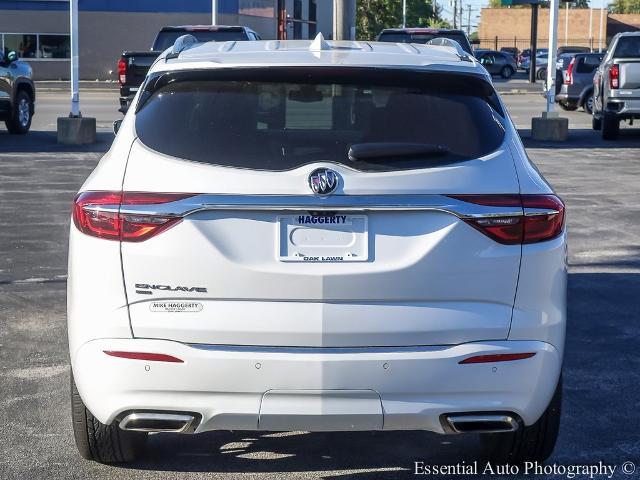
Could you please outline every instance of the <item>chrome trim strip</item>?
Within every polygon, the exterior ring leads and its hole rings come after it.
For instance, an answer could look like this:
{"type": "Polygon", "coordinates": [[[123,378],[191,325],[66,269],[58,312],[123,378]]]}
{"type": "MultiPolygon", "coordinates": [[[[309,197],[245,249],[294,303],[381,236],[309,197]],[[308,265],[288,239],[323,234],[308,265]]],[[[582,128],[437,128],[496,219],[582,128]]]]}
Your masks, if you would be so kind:
{"type": "Polygon", "coordinates": [[[519,427],[517,420],[512,416],[504,414],[499,414],[495,415],[487,414],[469,415],[461,414],[459,415],[447,415],[446,419],[452,429],[456,433],[484,433],[507,432],[511,432],[516,431],[519,427]],[[467,430],[460,430],[456,425],[465,424],[473,424],[476,423],[494,423],[503,425],[505,428],[467,430]]]}
{"type": "Polygon", "coordinates": [[[143,412],[138,413],[132,413],[127,415],[120,421],[119,426],[122,430],[132,431],[153,432],[163,432],[184,433],[191,426],[195,419],[193,415],[179,414],[157,413],[143,412]],[[161,421],[167,421],[184,422],[184,425],[178,429],[166,429],[144,428],[127,428],[128,424],[138,420],[152,421],[156,420],[161,421]]]}
{"type": "Polygon", "coordinates": [[[169,203],[149,205],[126,205],[122,207],[115,205],[88,205],[83,208],[89,211],[101,211],[126,214],[138,214],[164,216],[186,216],[197,212],[221,210],[230,211],[331,211],[352,212],[375,211],[438,211],[452,214],[460,218],[473,218],[519,216],[523,215],[523,208],[489,206],[473,204],[442,195],[420,195],[416,194],[404,195],[335,195],[323,197],[308,195],[215,195],[204,194],[169,203]]]}
{"type": "Polygon", "coordinates": [[[303,346],[264,346],[242,345],[199,344],[195,343],[186,343],[185,345],[192,348],[200,350],[209,351],[248,353],[281,353],[304,354],[335,354],[372,353],[383,353],[388,354],[392,353],[431,352],[438,352],[448,350],[456,345],[416,346],[404,346],[400,347],[396,346],[358,347],[324,347],[320,346],[316,347],[303,346]]]}

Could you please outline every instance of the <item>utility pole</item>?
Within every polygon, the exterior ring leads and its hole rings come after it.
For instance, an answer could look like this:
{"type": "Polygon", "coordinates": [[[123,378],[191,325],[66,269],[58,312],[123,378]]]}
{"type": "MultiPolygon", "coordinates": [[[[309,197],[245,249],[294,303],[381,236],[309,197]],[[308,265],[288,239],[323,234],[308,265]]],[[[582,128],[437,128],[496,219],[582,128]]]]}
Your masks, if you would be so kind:
{"type": "Polygon", "coordinates": [[[457,0],[454,0],[453,7],[453,28],[456,29],[457,29],[457,18],[458,4],[457,0]]]}
{"type": "Polygon", "coordinates": [[[589,20],[589,45],[592,50],[593,47],[593,28],[592,24],[593,20],[593,7],[592,9],[590,5],[589,8],[589,13],[590,11],[589,20]]]}
{"type": "Polygon", "coordinates": [[[212,17],[211,24],[213,25],[217,25],[217,0],[211,0],[212,2],[211,13],[212,11],[212,17]]]}
{"type": "Polygon", "coordinates": [[[538,13],[539,7],[538,3],[531,3],[531,19],[530,42],[530,58],[529,81],[531,84],[536,82],[535,74],[536,66],[537,36],[538,20],[538,13]]]}
{"type": "Polygon", "coordinates": [[[468,11],[466,12],[468,13],[467,18],[467,36],[471,35],[470,34],[471,22],[471,4],[468,4],[467,7],[468,11]]]}
{"type": "Polygon", "coordinates": [[[565,38],[564,45],[567,46],[568,44],[568,28],[569,22],[568,24],[569,6],[569,2],[565,2],[565,38]]]}
{"type": "Polygon", "coordinates": [[[599,35],[599,52],[602,52],[603,44],[603,20],[604,14],[605,2],[606,1],[602,0],[600,14],[599,35]]]}

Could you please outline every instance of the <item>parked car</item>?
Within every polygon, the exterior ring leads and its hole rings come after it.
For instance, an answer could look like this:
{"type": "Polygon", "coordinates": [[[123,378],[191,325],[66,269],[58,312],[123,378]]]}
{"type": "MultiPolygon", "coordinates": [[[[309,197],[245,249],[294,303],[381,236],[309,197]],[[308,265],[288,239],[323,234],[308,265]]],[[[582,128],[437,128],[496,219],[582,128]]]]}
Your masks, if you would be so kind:
{"type": "Polygon", "coordinates": [[[0,51],[0,120],[4,120],[7,130],[13,134],[26,134],[30,128],[35,109],[35,87],[32,78],[32,70],[28,63],[19,60],[16,53],[12,51],[5,54],[0,51]]]}
{"type": "MultiPolygon", "coordinates": [[[[537,49],[536,52],[536,75],[535,75],[537,79],[544,79],[546,75],[546,65],[548,61],[548,49],[544,48],[542,49],[537,49]]],[[[523,59],[522,67],[526,72],[528,76],[529,73],[531,60],[530,55],[523,59]]]]}
{"type": "Polygon", "coordinates": [[[517,60],[520,53],[519,49],[515,47],[502,47],[501,49],[500,47],[500,52],[503,52],[508,54],[511,55],[516,62],[517,64],[517,60]]]}
{"type": "Polygon", "coordinates": [[[577,46],[561,46],[557,48],[557,54],[560,55],[570,53],[590,53],[591,49],[589,47],[577,46]]]}
{"type": "Polygon", "coordinates": [[[112,146],[80,190],[74,202],[69,248],[68,319],[73,429],[80,454],[103,463],[133,460],[151,431],[197,433],[215,430],[291,431],[422,430],[446,434],[477,432],[495,459],[502,462],[542,461],[552,453],[559,427],[566,314],[566,239],[563,204],[528,158],[517,131],[483,67],[451,47],[371,43],[347,45],[318,38],[314,41],[262,42],[235,42],[223,50],[208,42],[165,53],[152,67],[133,108],[125,116],[112,146]]]}
{"type": "Polygon", "coordinates": [[[153,43],[150,51],[127,51],[123,52],[118,62],[118,79],[120,86],[120,112],[125,113],[143,81],[149,68],[163,51],[172,46],[176,39],[181,36],[187,34],[193,35],[198,42],[219,41],[248,41],[261,39],[256,32],[245,26],[228,26],[218,25],[214,26],[204,25],[189,25],[187,26],[171,26],[163,27],[158,33],[153,43]]]}
{"type": "Polygon", "coordinates": [[[615,35],[608,50],[594,77],[594,101],[592,122],[594,130],[601,130],[603,139],[616,139],[619,133],[620,121],[626,120],[632,122],[640,117],[640,32],[626,32],[615,35]]]}
{"type": "Polygon", "coordinates": [[[486,69],[491,75],[499,75],[506,79],[510,78],[517,70],[517,65],[515,60],[511,54],[505,52],[493,51],[487,51],[475,56],[478,60],[486,69]]]}
{"type": "Polygon", "coordinates": [[[458,42],[465,52],[473,55],[474,53],[466,33],[462,30],[431,28],[391,28],[382,30],[378,36],[376,41],[384,42],[407,43],[413,43],[424,44],[436,38],[447,38],[458,42]]]}
{"type": "Polygon", "coordinates": [[[593,108],[593,82],[595,73],[605,54],[597,53],[579,53],[573,54],[566,68],[560,71],[563,80],[560,85],[560,89],[556,96],[556,100],[561,107],[566,110],[575,110],[582,106],[587,113],[592,114],[593,108]]]}
{"type": "MultiPolygon", "coordinates": [[[[530,63],[531,57],[530,59],[531,53],[530,49],[525,49],[520,56],[519,68],[525,69],[528,75],[530,63]]],[[[540,48],[536,50],[536,57],[547,55],[548,49],[544,48],[540,48]]]]}

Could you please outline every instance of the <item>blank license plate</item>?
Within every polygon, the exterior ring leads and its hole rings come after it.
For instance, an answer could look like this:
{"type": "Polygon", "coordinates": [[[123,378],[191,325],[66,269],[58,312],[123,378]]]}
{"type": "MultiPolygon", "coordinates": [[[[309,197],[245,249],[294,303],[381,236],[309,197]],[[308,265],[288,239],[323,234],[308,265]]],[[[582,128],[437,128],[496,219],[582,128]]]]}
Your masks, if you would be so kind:
{"type": "Polygon", "coordinates": [[[279,257],[280,261],[305,262],[352,262],[368,260],[368,232],[367,215],[315,215],[302,214],[278,217],[279,231],[279,257]]]}

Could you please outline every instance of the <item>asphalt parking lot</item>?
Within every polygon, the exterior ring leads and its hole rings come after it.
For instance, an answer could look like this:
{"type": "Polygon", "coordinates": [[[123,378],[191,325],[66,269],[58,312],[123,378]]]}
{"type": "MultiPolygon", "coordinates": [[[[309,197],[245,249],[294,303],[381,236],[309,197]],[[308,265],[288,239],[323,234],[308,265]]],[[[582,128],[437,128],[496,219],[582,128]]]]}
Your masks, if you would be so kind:
{"type": "MultiPolygon", "coordinates": [[[[117,93],[112,90],[93,90],[81,92],[82,113],[98,118],[98,143],[87,148],[62,147],[55,144],[55,117],[68,111],[68,94],[60,91],[40,92],[32,133],[23,137],[10,136],[0,127],[0,479],[81,478],[129,479],[202,478],[261,478],[383,479],[412,477],[415,460],[431,464],[453,464],[478,458],[479,448],[475,436],[443,437],[422,432],[398,433],[319,434],[311,433],[265,434],[242,432],[216,432],[193,436],[154,435],[150,438],[148,453],[140,462],[127,466],[105,466],[81,460],[75,449],[71,428],[68,395],[69,374],[65,319],[65,278],[70,205],[74,194],[112,141],[111,122],[117,118],[117,93]]],[[[640,355],[640,240],[640,129],[624,128],[618,141],[605,143],[590,128],[590,117],[581,111],[562,113],[570,118],[571,139],[559,145],[534,142],[528,138],[531,118],[544,108],[544,100],[536,94],[513,94],[503,96],[531,157],[567,204],[570,252],[569,319],[564,376],[565,383],[562,427],[556,450],[549,462],[565,465],[605,463],[618,466],[612,478],[640,478],[640,355]],[[625,476],[620,467],[628,460],[638,466],[635,474],[625,476]]],[[[568,478],[564,476],[542,475],[530,478],[568,478]]],[[[96,292],[95,302],[99,306],[101,292],[96,292]]],[[[487,475],[476,478],[510,478],[487,475]]]]}

